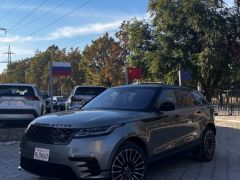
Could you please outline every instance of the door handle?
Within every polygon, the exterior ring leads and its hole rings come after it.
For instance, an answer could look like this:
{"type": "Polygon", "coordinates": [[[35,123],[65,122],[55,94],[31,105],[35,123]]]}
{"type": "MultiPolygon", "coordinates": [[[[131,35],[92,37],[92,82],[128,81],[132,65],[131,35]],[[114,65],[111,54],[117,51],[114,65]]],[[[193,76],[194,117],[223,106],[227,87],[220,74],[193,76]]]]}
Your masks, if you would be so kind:
{"type": "Polygon", "coordinates": [[[175,115],[176,119],[177,118],[181,117],[179,115],[175,115]]]}
{"type": "Polygon", "coordinates": [[[202,111],[197,111],[197,114],[200,114],[201,112],[202,111]]]}
{"type": "Polygon", "coordinates": [[[141,121],[146,122],[158,121],[161,120],[162,118],[166,118],[169,116],[165,115],[164,115],[154,118],[144,119],[141,121]]]}

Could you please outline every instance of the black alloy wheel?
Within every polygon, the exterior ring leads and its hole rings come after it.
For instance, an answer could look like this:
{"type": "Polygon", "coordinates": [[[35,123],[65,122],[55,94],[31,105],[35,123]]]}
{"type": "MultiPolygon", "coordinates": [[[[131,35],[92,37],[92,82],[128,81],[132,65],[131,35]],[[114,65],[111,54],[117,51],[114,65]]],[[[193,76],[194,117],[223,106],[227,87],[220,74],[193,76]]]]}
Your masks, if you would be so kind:
{"type": "Polygon", "coordinates": [[[146,177],[146,159],[145,154],[141,148],[135,144],[133,143],[124,143],[119,149],[115,155],[112,163],[111,174],[111,179],[114,180],[144,180],[146,177]]]}
{"type": "Polygon", "coordinates": [[[203,152],[206,159],[208,161],[212,160],[214,156],[215,150],[215,145],[216,147],[215,140],[215,136],[214,132],[210,129],[207,129],[207,131],[205,133],[203,145],[203,152]]]}
{"type": "Polygon", "coordinates": [[[205,162],[207,162],[211,161],[214,157],[216,145],[215,134],[213,130],[209,127],[207,127],[204,131],[202,135],[201,143],[200,145],[194,154],[197,160],[205,162]]]}

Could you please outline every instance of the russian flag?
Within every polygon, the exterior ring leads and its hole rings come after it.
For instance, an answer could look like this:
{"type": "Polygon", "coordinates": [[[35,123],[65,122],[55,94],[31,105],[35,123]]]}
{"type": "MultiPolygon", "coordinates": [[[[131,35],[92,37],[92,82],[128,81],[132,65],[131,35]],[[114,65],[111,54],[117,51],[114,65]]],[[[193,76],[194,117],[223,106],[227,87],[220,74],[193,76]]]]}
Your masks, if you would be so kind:
{"type": "Polygon", "coordinates": [[[52,62],[52,76],[67,76],[71,75],[71,64],[66,62],[52,62]]]}

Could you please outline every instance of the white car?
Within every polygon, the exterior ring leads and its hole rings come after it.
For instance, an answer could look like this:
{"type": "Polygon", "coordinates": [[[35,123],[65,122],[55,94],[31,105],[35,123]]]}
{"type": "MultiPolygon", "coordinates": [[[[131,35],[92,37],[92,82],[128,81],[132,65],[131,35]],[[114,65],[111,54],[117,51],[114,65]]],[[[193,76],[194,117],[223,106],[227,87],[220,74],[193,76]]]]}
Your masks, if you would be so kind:
{"type": "Polygon", "coordinates": [[[44,114],[44,103],[42,98],[40,94],[35,85],[25,84],[10,83],[6,84],[0,84],[0,120],[32,120],[44,114]]]}
{"type": "Polygon", "coordinates": [[[105,87],[97,86],[75,86],[70,95],[67,101],[66,102],[66,109],[69,110],[77,110],[79,109],[88,102],[92,100],[94,98],[100,94],[107,89],[105,87]]]}

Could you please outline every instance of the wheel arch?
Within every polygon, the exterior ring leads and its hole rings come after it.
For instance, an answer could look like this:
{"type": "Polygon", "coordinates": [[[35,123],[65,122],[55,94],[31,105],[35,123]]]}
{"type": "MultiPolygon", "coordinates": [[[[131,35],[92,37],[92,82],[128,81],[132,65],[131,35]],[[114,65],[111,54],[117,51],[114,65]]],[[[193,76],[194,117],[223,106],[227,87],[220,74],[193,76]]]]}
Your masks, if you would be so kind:
{"type": "Polygon", "coordinates": [[[216,128],[214,124],[212,123],[208,123],[206,127],[207,129],[207,127],[213,130],[213,131],[216,136],[216,128]]]}
{"type": "Polygon", "coordinates": [[[142,149],[145,154],[147,158],[148,156],[148,154],[147,147],[143,139],[137,136],[129,136],[131,137],[124,138],[120,140],[114,148],[114,149],[111,154],[110,158],[111,160],[110,159],[109,164],[110,162],[109,167],[113,159],[114,155],[119,148],[125,143],[129,143],[127,142],[133,143],[137,145],[141,148],[142,148],[142,149]]]}
{"type": "Polygon", "coordinates": [[[127,142],[133,143],[139,146],[144,152],[147,157],[148,153],[146,145],[144,141],[145,140],[140,139],[142,138],[136,137],[130,137],[128,138],[120,144],[129,143],[127,142]]]}

